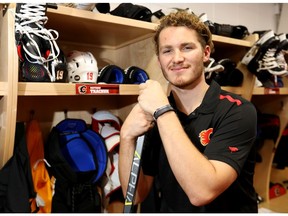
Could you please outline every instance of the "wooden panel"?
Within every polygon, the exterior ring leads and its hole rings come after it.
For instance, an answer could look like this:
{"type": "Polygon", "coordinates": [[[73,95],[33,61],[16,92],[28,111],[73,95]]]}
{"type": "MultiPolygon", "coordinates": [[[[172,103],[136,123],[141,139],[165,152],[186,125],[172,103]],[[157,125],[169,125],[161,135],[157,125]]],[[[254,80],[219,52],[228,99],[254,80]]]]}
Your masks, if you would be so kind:
{"type": "MultiPolygon", "coordinates": [[[[274,212],[283,213],[287,213],[288,211],[288,204],[287,206],[288,200],[288,193],[286,192],[287,193],[279,197],[275,198],[272,199],[267,202],[261,203],[260,207],[264,207],[269,209],[273,211],[274,212]]],[[[287,166],[284,170],[273,168],[272,166],[271,173],[271,182],[276,183],[282,183],[285,179],[287,182],[288,178],[288,170],[287,166]]]]}
{"type": "Polygon", "coordinates": [[[16,68],[18,68],[18,59],[14,37],[14,28],[10,28],[14,26],[14,8],[8,8],[5,16],[0,18],[1,26],[0,35],[1,33],[1,46],[0,53],[1,51],[0,66],[0,80],[3,84],[2,93],[3,97],[1,97],[0,106],[1,113],[0,130],[0,166],[1,168],[12,155],[14,147],[14,138],[15,130],[17,98],[17,88],[18,74],[16,68]]]}
{"type": "Polygon", "coordinates": [[[73,96],[75,97],[67,96],[19,96],[18,100],[17,115],[17,121],[22,121],[26,122],[30,119],[32,114],[33,118],[37,119],[39,122],[45,138],[53,126],[54,126],[60,121],[67,117],[68,118],[80,118],[85,120],[89,125],[91,122],[91,118],[94,112],[101,110],[107,110],[111,112],[115,115],[119,117],[122,122],[127,117],[128,111],[122,113],[121,110],[127,109],[130,111],[129,107],[131,103],[137,99],[133,96],[120,96],[114,95],[108,96],[104,95],[94,96],[89,95],[81,96],[73,96]]]}
{"type": "Polygon", "coordinates": [[[262,113],[269,113],[274,114],[279,116],[280,120],[280,130],[279,135],[275,143],[271,140],[265,140],[262,149],[260,150],[260,154],[262,158],[262,162],[256,165],[255,169],[254,184],[257,191],[259,195],[263,197],[266,203],[262,206],[269,206],[270,201],[269,198],[269,184],[270,182],[272,165],[276,149],[278,145],[281,138],[281,135],[287,124],[288,120],[288,96],[274,95],[269,95],[263,96],[253,96],[252,101],[256,106],[262,113]]]}
{"type": "Polygon", "coordinates": [[[259,153],[261,155],[262,161],[261,163],[257,163],[255,167],[254,184],[255,189],[258,194],[267,202],[269,202],[269,186],[270,178],[271,166],[273,158],[275,147],[273,140],[266,140],[264,144],[259,153]]]}

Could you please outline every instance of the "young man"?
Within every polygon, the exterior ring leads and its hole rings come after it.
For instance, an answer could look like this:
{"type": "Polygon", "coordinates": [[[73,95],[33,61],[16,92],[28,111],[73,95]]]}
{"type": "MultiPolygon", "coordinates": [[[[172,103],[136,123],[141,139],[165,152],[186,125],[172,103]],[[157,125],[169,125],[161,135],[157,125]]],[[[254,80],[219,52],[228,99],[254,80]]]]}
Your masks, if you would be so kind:
{"type": "Polygon", "coordinates": [[[256,135],[256,111],[253,104],[237,95],[222,90],[216,82],[212,82],[210,86],[206,84],[204,73],[204,63],[208,61],[213,45],[210,31],[196,16],[183,12],[179,12],[175,14],[170,14],[162,19],[154,37],[159,64],[165,77],[171,85],[171,92],[168,98],[160,85],[157,81],[149,80],[139,86],[140,90],[138,102],[128,116],[122,126],[119,162],[119,174],[123,192],[125,196],[137,137],[145,133],[145,140],[142,158],[142,167],[139,178],[135,203],[142,202],[150,191],[155,177],[156,182],[159,187],[160,201],[160,212],[232,212],[236,213],[245,212],[257,212],[257,200],[255,191],[253,187],[254,161],[254,150],[253,146],[256,135]]]}

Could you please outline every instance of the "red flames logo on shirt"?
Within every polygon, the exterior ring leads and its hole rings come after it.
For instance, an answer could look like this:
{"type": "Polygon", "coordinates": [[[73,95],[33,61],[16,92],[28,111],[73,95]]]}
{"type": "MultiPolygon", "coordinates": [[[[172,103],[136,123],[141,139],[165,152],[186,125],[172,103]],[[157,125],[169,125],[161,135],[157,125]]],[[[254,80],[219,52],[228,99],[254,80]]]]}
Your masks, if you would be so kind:
{"type": "Polygon", "coordinates": [[[199,134],[200,141],[203,146],[207,146],[205,145],[209,144],[210,140],[210,136],[213,132],[213,128],[209,128],[209,129],[201,131],[199,134]]]}

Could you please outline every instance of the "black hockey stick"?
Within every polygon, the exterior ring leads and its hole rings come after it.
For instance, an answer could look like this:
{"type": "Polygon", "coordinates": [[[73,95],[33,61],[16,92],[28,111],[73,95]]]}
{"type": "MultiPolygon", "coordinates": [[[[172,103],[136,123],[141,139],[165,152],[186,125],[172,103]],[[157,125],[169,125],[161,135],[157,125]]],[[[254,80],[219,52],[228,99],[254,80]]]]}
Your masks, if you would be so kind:
{"type": "Polygon", "coordinates": [[[138,181],[139,173],[140,170],[142,150],[144,141],[144,135],[137,137],[136,149],[135,150],[130,173],[129,180],[127,188],[126,196],[125,200],[124,209],[123,213],[134,213],[134,198],[138,181]]]}

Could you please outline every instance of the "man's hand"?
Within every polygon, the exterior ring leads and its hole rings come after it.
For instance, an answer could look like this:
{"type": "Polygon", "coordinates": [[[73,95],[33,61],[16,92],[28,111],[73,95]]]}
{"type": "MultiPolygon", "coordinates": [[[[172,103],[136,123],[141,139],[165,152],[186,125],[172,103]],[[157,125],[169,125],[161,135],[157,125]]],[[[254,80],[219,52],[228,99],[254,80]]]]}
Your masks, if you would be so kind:
{"type": "Polygon", "coordinates": [[[121,128],[121,137],[131,139],[135,139],[139,136],[144,134],[147,131],[153,126],[153,118],[150,114],[143,111],[139,104],[136,104],[131,111],[125,120],[121,128]]]}
{"type": "Polygon", "coordinates": [[[145,112],[150,113],[152,117],[156,109],[157,109],[168,104],[169,104],[168,98],[159,82],[152,80],[147,80],[146,82],[139,85],[139,94],[138,101],[140,105],[140,106],[145,112]]]}

